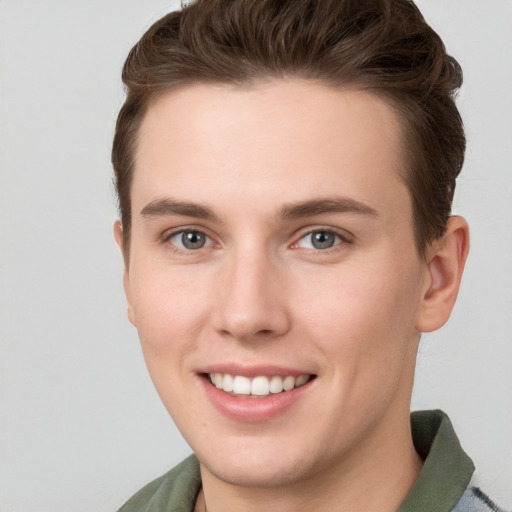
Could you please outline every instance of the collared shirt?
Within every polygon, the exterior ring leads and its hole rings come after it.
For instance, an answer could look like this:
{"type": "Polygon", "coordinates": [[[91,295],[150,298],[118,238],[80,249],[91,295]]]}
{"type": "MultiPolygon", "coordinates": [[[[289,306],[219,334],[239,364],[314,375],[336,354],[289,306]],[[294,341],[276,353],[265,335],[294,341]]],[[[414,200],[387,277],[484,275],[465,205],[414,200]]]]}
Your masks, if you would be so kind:
{"type": "MultiPolygon", "coordinates": [[[[474,468],[473,462],[463,450],[448,418],[443,411],[417,411],[411,414],[411,422],[413,441],[418,454],[424,459],[424,466],[415,484],[397,512],[421,512],[425,511],[446,512],[504,512],[481,491],[470,484],[474,468]]],[[[161,477],[151,482],[137,493],[122,508],[118,512],[193,512],[198,494],[201,488],[201,480],[198,459],[192,455],[161,477]]]]}

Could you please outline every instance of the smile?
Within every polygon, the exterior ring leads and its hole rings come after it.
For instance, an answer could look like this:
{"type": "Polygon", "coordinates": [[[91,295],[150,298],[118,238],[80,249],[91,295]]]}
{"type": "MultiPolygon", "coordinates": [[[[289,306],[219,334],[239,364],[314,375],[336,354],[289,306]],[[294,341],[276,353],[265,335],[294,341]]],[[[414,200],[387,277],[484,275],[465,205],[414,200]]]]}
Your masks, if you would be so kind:
{"type": "Polygon", "coordinates": [[[218,389],[237,396],[241,395],[248,396],[261,397],[293,390],[307,383],[313,377],[310,375],[302,375],[295,377],[291,375],[283,376],[275,375],[271,377],[263,376],[258,376],[251,378],[240,375],[233,375],[226,373],[209,373],[208,376],[212,384],[218,389]]]}
{"type": "Polygon", "coordinates": [[[248,423],[257,423],[269,421],[283,414],[290,409],[306,403],[310,400],[314,389],[318,388],[318,375],[294,369],[269,365],[248,366],[229,364],[215,364],[198,372],[199,382],[209,403],[226,418],[239,422],[248,423]]]}

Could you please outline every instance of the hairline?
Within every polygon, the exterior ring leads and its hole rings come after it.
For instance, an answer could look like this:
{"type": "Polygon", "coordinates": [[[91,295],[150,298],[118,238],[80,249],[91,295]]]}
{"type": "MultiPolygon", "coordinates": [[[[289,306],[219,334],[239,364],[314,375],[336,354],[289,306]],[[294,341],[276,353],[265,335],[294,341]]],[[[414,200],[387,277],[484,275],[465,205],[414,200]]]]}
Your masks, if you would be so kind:
{"type": "Polygon", "coordinates": [[[425,257],[428,245],[434,240],[424,240],[419,231],[420,223],[418,218],[417,205],[414,196],[410,179],[413,173],[411,160],[412,153],[411,149],[412,141],[407,137],[417,137],[415,130],[406,129],[410,123],[403,104],[407,102],[407,95],[392,94],[389,90],[382,87],[365,84],[362,79],[332,80],[320,76],[314,77],[291,72],[283,73],[268,73],[255,74],[243,80],[223,79],[214,80],[195,78],[181,81],[147,92],[138,116],[136,126],[133,126],[134,139],[130,149],[131,170],[128,185],[129,225],[124,234],[125,246],[123,250],[127,263],[129,259],[133,215],[132,206],[132,187],[136,169],[139,137],[142,126],[149,110],[153,107],[168,94],[196,86],[224,87],[239,90],[257,89],[261,84],[272,83],[277,83],[288,80],[299,80],[319,84],[335,90],[365,92],[387,103],[394,113],[397,121],[399,140],[398,154],[402,164],[399,169],[395,169],[399,178],[407,188],[412,207],[412,226],[416,249],[421,258],[425,257]]]}

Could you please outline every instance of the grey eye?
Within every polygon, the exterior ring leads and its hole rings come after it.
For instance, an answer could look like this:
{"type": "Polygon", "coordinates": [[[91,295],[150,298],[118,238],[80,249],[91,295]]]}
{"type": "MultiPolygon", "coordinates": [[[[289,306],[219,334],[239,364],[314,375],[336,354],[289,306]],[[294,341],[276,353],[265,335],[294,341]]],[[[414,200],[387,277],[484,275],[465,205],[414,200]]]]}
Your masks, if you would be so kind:
{"type": "Polygon", "coordinates": [[[328,249],[341,242],[341,237],[335,233],[331,231],[327,230],[316,230],[308,233],[299,240],[297,245],[302,248],[322,250],[328,249]]]}
{"type": "Polygon", "coordinates": [[[174,245],[182,249],[191,250],[195,250],[204,248],[209,246],[212,242],[210,238],[203,233],[198,231],[190,230],[185,230],[176,233],[170,237],[169,241],[174,245]]]}

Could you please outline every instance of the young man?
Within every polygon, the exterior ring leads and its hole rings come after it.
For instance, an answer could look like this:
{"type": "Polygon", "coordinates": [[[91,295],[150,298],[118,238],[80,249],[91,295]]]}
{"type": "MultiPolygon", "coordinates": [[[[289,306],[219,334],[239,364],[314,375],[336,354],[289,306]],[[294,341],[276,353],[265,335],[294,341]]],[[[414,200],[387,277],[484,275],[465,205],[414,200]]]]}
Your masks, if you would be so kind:
{"type": "Polygon", "coordinates": [[[462,218],[449,216],[456,178],[462,165],[465,145],[462,123],[452,97],[461,83],[460,68],[410,0],[337,1],[203,0],[168,15],[151,27],[130,53],[122,73],[128,95],[118,119],[112,154],[122,217],[114,232],[125,259],[124,281],[130,321],[137,327],[149,372],[164,403],[195,455],[140,491],[120,510],[128,511],[402,511],[499,510],[471,481],[474,466],[459,444],[447,417],[439,411],[409,414],[416,354],[421,333],[436,330],[447,321],[457,294],[469,246],[468,226],[462,218]]]}

